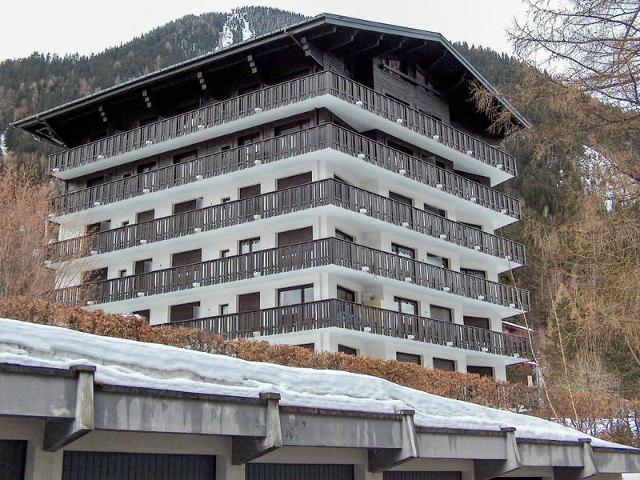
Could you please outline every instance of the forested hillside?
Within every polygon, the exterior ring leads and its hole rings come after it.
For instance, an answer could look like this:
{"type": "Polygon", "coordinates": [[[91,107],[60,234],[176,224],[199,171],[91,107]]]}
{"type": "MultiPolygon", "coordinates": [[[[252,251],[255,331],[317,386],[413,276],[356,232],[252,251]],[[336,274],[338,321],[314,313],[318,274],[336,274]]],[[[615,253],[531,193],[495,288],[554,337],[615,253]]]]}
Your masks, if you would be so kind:
{"type": "MultiPolygon", "coordinates": [[[[91,56],[72,55],[63,57],[47,54],[35,53],[29,57],[0,63],[0,133],[4,134],[5,144],[15,163],[38,165],[42,175],[47,146],[9,128],[9,122],[163,67],[206,53],[235,42],[301,21],[305,17],[295,13],[264,7],[244,7],[229,13],[212,13],[185,16],[130,41],[91,56]]],[[[570,218],[578,196],[585,192],[584,178],[579,166],[587,144],[580,135],[573,132],[541,155],[534,135],[509,142],[508,149],[518,157],[519,176],[502,188],[521,199],[524,207],[524,223],[508,228],[506,235],[527,244],[529,265],[516,271],[515,278],[504,278],[505,283],[513,281],[531,290],[534,309],[528,319],[533,327],[545,329],[553,317],[557,323],[573,321],[577,314],[568,307],[565,313],[550,307],[553,297],[549,292],[558,286],[548,284],[554,273],[536,244],[536,237],[527,229],[532,225],[550,226],[556,217],[570,218]]],[[[457,48],[501,91],[519,90],[528,69],[514,58],[486,48],[458,44],[457,48]]],[[[595,349],[604,373],[613,372],[624,393],[636,398],[640,389],[640,362],[629,358],[629,351],[619,345],[625,340],[612,335],[600,336],[601,342],[595,349]]],[[[519,106],[536,128],[548,134],[554,127],[572,118],[573,113],[550,108],[544,103],[529,102],[519,106]]],[[[574,335],[566,346],[565,358],[579,366],[593,364],[583,360],[579,336],[574,335]]],[[[549,338],[544,349],[547,358],[553,361],[556,350],[555,338],[549,338]]]]}

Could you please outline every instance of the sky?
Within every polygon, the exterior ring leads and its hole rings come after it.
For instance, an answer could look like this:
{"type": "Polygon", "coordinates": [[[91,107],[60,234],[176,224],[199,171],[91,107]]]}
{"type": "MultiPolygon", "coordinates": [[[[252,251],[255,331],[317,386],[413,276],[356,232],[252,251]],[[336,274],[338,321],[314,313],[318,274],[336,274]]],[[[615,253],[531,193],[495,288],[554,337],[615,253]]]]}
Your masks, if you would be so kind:
{"type": "Polygon", "coordinates": [[[440,32],[453,41],[466,41],[472,44],[491,47],[495,50],[510,53],[511,49],[505,33],[513,18],[522,16],[524,9],[520,0],[307,0],[256,0],[252,1],[228,0],[207,1],[201,0],[100,0],[25,0],[8,2],[3,6],[0,21],[0,60],[23,57],[35,51],[61,54],[76,53],[86,54],[95,53],[129,40],[165,23],[188,14],[197,14],[213,11],[228,11],[235,7],[247,5],[259,5],[276,7],[309,15],[327,12],[440,32]]]}

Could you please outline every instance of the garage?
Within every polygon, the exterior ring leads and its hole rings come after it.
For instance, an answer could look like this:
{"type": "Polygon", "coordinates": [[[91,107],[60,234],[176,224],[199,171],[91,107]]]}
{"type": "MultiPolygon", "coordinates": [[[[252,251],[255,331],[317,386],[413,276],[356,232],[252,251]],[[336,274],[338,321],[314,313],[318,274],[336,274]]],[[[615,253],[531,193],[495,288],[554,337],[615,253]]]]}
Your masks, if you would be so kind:
{"type": "Polygon", "coordinates": [[[18,440],[0,440],[0,480],[23,480],[24,476],[26,456],[27,442],[18,440]]]}
{"type": "Polygon", "coordinates": [[[252,463],[246,464],[246,480],[350,480],[354,480],[354,469],[353,465],[304,464],[252,463]]]}
{"type": "Polygon", "coordinates": [[[116,478],[122,480],[210,480],[215,479],[215,456],[201,455],[157,454],[106,452],[64,451],[62,480],[100,480],[116,478]]]}
{"type": "Polygon", "coordinates": [[[461,472],[440,472],[418,471],[391,471],[389,472],[384,472],[383,476],[383,480],[461,480],[461,472]]]}

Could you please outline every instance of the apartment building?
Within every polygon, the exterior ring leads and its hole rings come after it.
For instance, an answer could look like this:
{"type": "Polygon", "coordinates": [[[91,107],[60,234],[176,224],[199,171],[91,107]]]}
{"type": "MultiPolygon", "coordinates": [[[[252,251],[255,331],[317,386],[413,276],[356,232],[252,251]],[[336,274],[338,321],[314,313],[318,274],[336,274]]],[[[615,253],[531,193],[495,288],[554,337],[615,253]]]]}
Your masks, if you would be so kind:
{"type": "MultiPolygon", "coordinates": [[[[470,96],[474,85],[494,91],[489,82],[438,33],[324,14],[304,22],[150,74],[19,121],[16,126],[60,148],[49,159],[49,171],[64,187],[52,201],[51,221],[59,224],[59,239],[50,246],[50,267],[57,269],[57,300],[86,308],[145,316],[151,324],[183,325],[211,330],[229,337],[250,337],[311,348],[414,362],[432,368],[470,372],[505,380],[507,366],[532,357],[528,338],[503,332],[503,320],[529,310],[529,293],[499,279],[499,275],[526,264],[524,246],[495,232],[520,219],[519,201],[494,188],[516,175],[516,159],[501,148],[504,132],[491,132],[491,119],[477,109],[470,96]]],[[[496,99],[496,107],[510,113],[514,124],[525,129],[527,122],[508,102],[496,99]]]]}

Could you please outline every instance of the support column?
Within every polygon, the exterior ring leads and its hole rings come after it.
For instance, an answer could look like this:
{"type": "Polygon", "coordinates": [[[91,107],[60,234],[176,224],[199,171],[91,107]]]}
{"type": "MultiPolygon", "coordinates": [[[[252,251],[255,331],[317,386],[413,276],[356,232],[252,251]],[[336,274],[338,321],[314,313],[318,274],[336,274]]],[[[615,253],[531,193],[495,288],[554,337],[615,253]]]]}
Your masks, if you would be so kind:
{"type": "Polygon", "coordinates": [[[78,365],[70,368],[71,371],[77,373],[77,380],[74,419],[48,419],[45,425],[43,444],[43,450],[49,452],[54,452],[60,449],[94,429],[94,378],[95,366],[78,365]]]}

